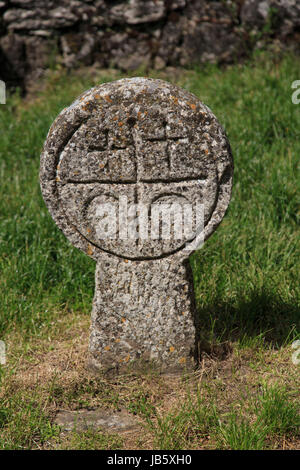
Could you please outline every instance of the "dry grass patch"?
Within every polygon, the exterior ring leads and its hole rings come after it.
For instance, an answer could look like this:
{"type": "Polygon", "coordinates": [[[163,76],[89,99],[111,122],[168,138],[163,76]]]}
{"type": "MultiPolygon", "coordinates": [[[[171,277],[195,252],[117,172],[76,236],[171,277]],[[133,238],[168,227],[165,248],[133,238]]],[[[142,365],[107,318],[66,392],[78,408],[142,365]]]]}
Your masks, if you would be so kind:
{"type": "Polygon", "coordinates": [[[13,418],[4,421],[3,432],[8,429],[12,441],[17,426],[27,426],[28,436],[32,432],[35,437],[27,442],[24,435],[21,440],[24,448],[93,448],[156,449],[202,449],[225,448],[276,448],[284,449],[300,448],[299,431],[296,426],[287,432],[271,431],[272,420],[276,420],[276,413],[288,413],[292,410],[276,410],[271,400],[264,412],[270,422],[268,430],[265,424],[258,425],[264,394],[274,389],[284,408],[286,399],[289,406],[299,405],[299,368],[291,362],[291,348],[287,346],[279,349],[241,348],[236,344],[232,345],[231,352],[224,360],[203,353],[201,367],[193,374],[178,376],[161,376],[152,370],[122,375],[110,378],[90,373],[86,367],[88,351],[89,318],[70,312],[55,323],[38,337],[23,340],[17,332],[11,333],[8,339],[9,353],[1,394],[2,403],[19,410],[28,407],[28,411],[13,426],[13,418]],[[58,410],[96,409],[97,408],[116,410],[124,408],[135,415],[140,427],[134,430],[119,434],[120,439],[104,430],[75,433],[62,432],[53,424],[58,410]],[[33,411],[38,410],[44,417],[43,423],[39,422],[33,411]],[[32,419],[34,431],[26,423],[32,419]],[[46,428],[40,437],[38,430],[46,428]]]}

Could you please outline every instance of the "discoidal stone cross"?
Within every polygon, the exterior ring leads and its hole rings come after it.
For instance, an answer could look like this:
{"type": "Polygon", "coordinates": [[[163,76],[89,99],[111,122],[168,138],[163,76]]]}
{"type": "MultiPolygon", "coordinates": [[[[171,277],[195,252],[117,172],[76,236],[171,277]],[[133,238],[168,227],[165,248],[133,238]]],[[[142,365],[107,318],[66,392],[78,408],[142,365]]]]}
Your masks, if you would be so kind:
{"type": "Polygon", "coordinates": [[[69,107],[63,110],[53,124],[47,137],[41,157],[40,178],[43,197],[53,219],[73,245],[82,250],[96,261],[95,290],[92,312],[89,352],[89,366],[99,371],[118,371],[148,363],[154,364],[163,372],[174,372],[197,366],[199,327],[195,308],[192,273],[187,257],[212,234],[222,220],[230,200],[233,169],[232,155],[225,133],[210,109],[191,93],[161,80],[142,78],[130,78],[104,84],[91,89],[83,94],[69,107]]]}

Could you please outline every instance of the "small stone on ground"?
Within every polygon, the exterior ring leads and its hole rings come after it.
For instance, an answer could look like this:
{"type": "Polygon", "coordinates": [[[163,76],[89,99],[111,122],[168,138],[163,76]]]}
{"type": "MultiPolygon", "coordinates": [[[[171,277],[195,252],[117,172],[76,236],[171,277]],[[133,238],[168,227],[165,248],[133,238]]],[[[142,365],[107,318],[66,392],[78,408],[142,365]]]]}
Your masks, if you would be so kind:
{"type": "Polygon", "coordinates": [[[95,410],[60,411],[59,411],[54,422],[61,427],[63,431],[84,431],[90,428],[96,429],[101,428],[108,431],[126,431],[138,426],[138,423],[132,415],[125,410],[116,411],[114,412],[110,410],[97,409],[95,410]]]}

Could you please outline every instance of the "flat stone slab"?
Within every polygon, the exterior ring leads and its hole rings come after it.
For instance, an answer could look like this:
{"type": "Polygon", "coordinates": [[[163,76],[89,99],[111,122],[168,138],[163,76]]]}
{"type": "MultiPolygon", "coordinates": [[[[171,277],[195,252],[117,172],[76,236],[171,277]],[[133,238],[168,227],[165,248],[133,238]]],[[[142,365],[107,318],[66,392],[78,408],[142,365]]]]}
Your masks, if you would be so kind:
{"type": "Polygon", "coordinates": [[[91,428],[96,429],[103,429],[109,431],[117,431],[119,432],[131,430],[139,426],[134,417],[124,409],[114,412],[110,410],[97,409],[95,410],[60,411],[59,411],[54,422],[58,425],[65,431],[84,431],[91,428]]]}

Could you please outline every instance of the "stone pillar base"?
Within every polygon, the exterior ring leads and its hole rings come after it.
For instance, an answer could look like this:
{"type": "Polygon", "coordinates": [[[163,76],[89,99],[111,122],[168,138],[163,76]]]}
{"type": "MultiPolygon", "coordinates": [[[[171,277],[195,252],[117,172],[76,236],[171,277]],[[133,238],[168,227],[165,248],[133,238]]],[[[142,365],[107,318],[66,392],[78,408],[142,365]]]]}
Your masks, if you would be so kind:
{"type": "Polygon", "coordinates": [[[197,340],[198,334],[195,319],[195,308],[192,273],[188,261],[175,261],[170,257],[156,260],[136,261],[121,259],[106,253],[97,264],[96,275],[95,296],[93,301],[89,365],[91,369],[104,372],[112,371],[119,372],[125,369],[138,369],[148,364],[153,366],[163,373],[171,373],[194,369],[197,362],[197,340]]]}

